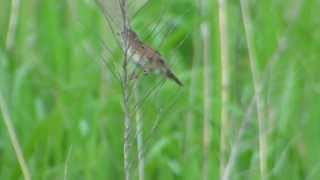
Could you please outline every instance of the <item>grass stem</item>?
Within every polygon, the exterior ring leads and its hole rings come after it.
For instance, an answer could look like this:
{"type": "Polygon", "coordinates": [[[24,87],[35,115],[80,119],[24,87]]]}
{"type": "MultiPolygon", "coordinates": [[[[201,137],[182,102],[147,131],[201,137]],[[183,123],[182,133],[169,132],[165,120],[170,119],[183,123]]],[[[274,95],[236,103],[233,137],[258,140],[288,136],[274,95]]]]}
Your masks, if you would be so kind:
{"type": "Polygon", "coordinates": [[[212,97],[211,96],[211,82],[210,84],[211,79],[210,77],[211,71],[209,59],[210,58],[209,54],[210,46],[209,42],[210,38],[209,25],[206,21],[201,24],[201,32],[203,44],[203,51],[204,73],[204,87],[203,92],[204,96],[204,111],[203,132],[203,180],[208,180],[209,178],[209,159],[210,159],[209,155],[210,149],[211,133],[211,129],[210,122],[212,109],[211,102],[212,97]]]}
{"type": "Polygon", "coordinates": [[[15,131],[10,115],[9,111],[7,107],[4,99],[1,92],[0,93],[0,110],[3,117],[4,122],[10,138],[11,143],[14,149],[17,159],[19,163],[25,180],[31,180],[31,176],[26,161],[24,157],[23,152],[16,134],[15,131]]]}
{"type": "Polygon", "coordinates": [[[14,46],[14,45],[16,37],[16,32],[18,21],[20,5],[20,0],[12,0],[11,3],[11,10],[10,14],[9,25],[7,35],[6,44],[6,48],[9,52],[14,46]]]}
{"type": "Polygon", "coordinates": [[[221,70],[221,81],[222,85],[221,94],[222,101],[221,110],[221,117],[220,140],[220,176],[222,177],[226,164],[227,146],[227,131],[229,128],[229,116],[228,112],[229,96],[230,92],[229,85],[230,84],[229,79],[229,69],[230,69],[229,65],[228,36],[227,16],[226,7],[226,0],[219,0],[219,24],[220,36],[221,70]]]}
{"type": "Polygon", "coordinates": [[[254,50],[253,31],[252,33],[251,21],[249,15],[248,5],[246,0],[240,0],[241,10],[244,27],[247,45],[248,49],[250,65],[251,73],[252,75],[255,94],[256,105],[258,117],[259,135],[259,157],[260,179],[264,180],[265,179],[267,178],[267,136],[265,132],[264,112],[263,107],[262,91],[258,71],[257,73],[256,56],[254,50]]]}
{"type": "MultiPolygon", "coordinates": [[[[137,144],[137,149],[138,155],[137,153],[138,159],[138,168],[139,180],[143,180],[145,179],[144,166],[144,155],[143,136],[143,124],[142,122],[140,109],[138,108],[136,111],[135,117],[136,121],[136,128],[137,134],[136,138],[137,144]]],[[[139,81],[138,79],[135,85],[137,86],[134,90],[136,102],[138,102],[140,101],[139,90],[139,81]]]]}

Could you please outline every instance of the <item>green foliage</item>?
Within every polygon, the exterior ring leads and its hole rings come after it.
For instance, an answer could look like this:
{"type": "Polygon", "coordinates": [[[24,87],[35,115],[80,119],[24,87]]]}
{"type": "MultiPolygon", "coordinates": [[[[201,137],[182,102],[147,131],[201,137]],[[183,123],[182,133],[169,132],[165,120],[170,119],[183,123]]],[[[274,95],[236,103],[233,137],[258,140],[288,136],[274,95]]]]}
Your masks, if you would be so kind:
{"type": "MultiPolygon", "coordinates": [[[[123,159],[122,155],[123,135],[122,90],[119,82],[100,59],[105,50],[101,45],[101,39],[112,49],[113,55],[105,60],[116,65],[111,69],[117,73],[121,71],[120,52],[115,38],[94,1],[84,0],[30,0],[21,2],[15,47],[12,51],[7,51],[5,45],[7,28],[9,23],[10,0],[0,2],[0,87],[10,111],[16,131],[31,172],[33,179],[63,179],[66,164],[67,168],[67,179],[123,179],[123,159]]],[[[296,5],[301,0],[266,0],[256,1],[250,0],[250,10],[259,72],[263,77],[264,83],[263,96],[265,104],[265,114],[268,127],[268,168],[271,179],[320,179],[319,133],[320,101],[319,61],[320,35],[319,1],[315,0],[301,1],[300,5],[296,5]],[[265,71],[275,53],[279,54],[276,62],[269,71],[265,71]],[[278,42],[285,38],[285,49],[280,52],[278,42]]],[[[172,82],[163,82],[163,78],[152,75],[140,78],[140,92],[143,97],[151,92],[141,106],[145,143],[146,179],[183,179],[187,180],[202,179],[202,150],[203,98],[203,74],[202,51],[199,27],[202,19],[197,9],[198,1],[184,0],[152,1],[139,12],[132,21],[132,26],[145,41],[161,53],[184,83],[184,87],[180,89],[172,82]],[[195,71],[195,89],[190,89],[192,67],[195,71]],[[190,112],[194,117],[191,126],[187,130],[187,117],[190,112]],[[190,101],[190,91],[194,91],[194,97],[190,101]],[[150,91],[150,87],[157,87],[154,91],[150,91]]],[[[231,103],[229,109],[231,116],[230,147],[231,149],[253,95],[253,88],[240,8],[238,1],[228,1],[228,15],[231,76],[231,103]]],[[[221,78],[219,40],[218,5],[217,1],[213,1],[208,4],[209,14],[204,18],[210,22],[211,33],[212,99],[213,104],[211,124],[212,128],[210,152],[210,179],[219,179],[219,136],[221,100],[221,78]]],[[[258,167],[258,133],[255,112],[249,116],[252,120],[246,131],[231,179],[255,179],[259,178],[258,167]]],[[[22,175],[1,116],[0,120],[0,179],[22,179],[22,175]]],[[[132,171],[137,172],[136,148],[135,139],[132,137],[132,171]]],[[[137,179],[136,172],[133,179],[137,179]]]]}

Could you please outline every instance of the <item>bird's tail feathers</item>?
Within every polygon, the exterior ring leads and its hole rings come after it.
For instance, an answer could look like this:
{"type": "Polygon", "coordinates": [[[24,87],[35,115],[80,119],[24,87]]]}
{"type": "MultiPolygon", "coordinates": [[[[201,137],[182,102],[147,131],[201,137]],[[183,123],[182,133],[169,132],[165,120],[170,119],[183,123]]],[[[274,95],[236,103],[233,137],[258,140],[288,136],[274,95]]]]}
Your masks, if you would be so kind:
{"type": "Polygon", "coordinates": [[[183,86],[183,83],[171,72],[173,71],[167,70],[166,72],[166,76],[170,79],[176,82],[179,86],[183,86]]]}

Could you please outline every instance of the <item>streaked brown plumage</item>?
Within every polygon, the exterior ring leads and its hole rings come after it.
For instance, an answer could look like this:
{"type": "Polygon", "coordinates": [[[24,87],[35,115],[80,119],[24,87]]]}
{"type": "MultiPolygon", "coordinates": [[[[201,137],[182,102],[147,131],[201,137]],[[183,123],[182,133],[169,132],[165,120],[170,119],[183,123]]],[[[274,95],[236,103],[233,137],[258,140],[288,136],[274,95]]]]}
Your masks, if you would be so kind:
{"type": "Polygon", "coordinates": [[[122,38],[128,42],[128,56],[133,58],[131,59],[143,69],[145,73],[158,72],[159,72],[164,75],[168,78],[176,82],[178,85],[183,86],[182,82],[178,79],[165,62],[162,56],[156,51],[141,41],[136,33],[130,29],[128,29],[128,30],[121,33],[122,34],[122,38]]]}

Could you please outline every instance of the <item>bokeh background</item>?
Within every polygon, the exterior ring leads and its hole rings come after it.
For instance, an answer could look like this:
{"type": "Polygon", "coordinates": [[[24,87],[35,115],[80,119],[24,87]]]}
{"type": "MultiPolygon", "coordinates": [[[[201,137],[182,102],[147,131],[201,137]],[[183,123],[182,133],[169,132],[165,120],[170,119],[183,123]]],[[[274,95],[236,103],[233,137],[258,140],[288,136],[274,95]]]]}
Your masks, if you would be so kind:
{"type": "MultiPolygon", "coordinates": [[[[143,126],[145,169],[145,179],[184,179],[188,180],[203,179],[203,167],[208,167],[209,179],[220,179],[220,162],[222,158],[230,159],[230,153],[236,146],[237,150],[230,179],[286,179],[295,180],[306,179],[315,180],[320,178],[320,33],[320,0],[247,0],[248,7],[247,12],[251,20],[251,30],[256,60],[255,70],[259,73],[258,81],[262,84],[261,99],[263,103],[266,142],[267,172],[262,178],[259,169],[259,130],[256,110],[255,106],[250,105],[254,96],[254,84],[251,72],[244,26],[239,0],[231,0],[226,3],[229,64],[228,68],[230,84],[228,88],[229,101],[226,106],[222,106],[221,94],[224,90],[221,81],[222,68],[220,55],[219,5],[217,0],[200,1],[194,0],[165,0],[151,1],[144,6],[145,0],[130,0],[129,5],[132,26],[142,39],[161,53],[185,85],[181,89],[172,82],[164,82],[162,77],[154,75],[144,76],[139,79],[138,91],[143,100],[137,107],[143,126]],[[223,158],[220,153],[221,112],[225,108],[229,115],[228,128],[222,130],[226,135],[226,152],[223,158]],[[205,21],[209,26],[209,36],[204,39],[200,27],[205,21]],[[205,102],[209,102],[209,124],[204,125],[205,102]],[[205,128],[209,129],[209,146],[203,146],[205,128]],[[204,81],[204,67],[210,67],[208,83],[204,81]],[[208,48],[209,61],[204,63],[203,49],[208,48]],[[203,8],[199,8],[199,2],[206,3],[203,8]],[[239,131],[242,126],[244,130],[239,139],[239,131]],[[207,47],[203,46],[203,41],[208,41],[207,47]],[[207,149],[209,154],[204,155],[207,149]]],[[[122,92],[120,82],[111,72],[121,73],[121,54],[117,42],[118,35],[112,32],[101,10],[93,0],[36,0],[18,1],[18,7],[13,13],[11,0],[1,0],[0,5],[0,81],[1,103],[8,109],[7,113],[1,107],[0,128],[0,179],[24,179],[4,119],[9,114],[32,179],[123,179],[123,129],[122,92]],[[16,12],[16,30],[10,28],[10,19],[16,12]],[[7,42],[9,37],[14,37],[11,44],[7,42]],[[112,51],[107,51],[103,44],[107,45],[112,51]]],[[[135,129],[132,135],[131,167],[132,179],[139,179],[135,136],[135,129]]],[[[117,22],[117,17],[110,11],[116,11],[116,6],[107,4],[104,8],[111,13],[111,17],[117,22]]],[[[132,124],[132,130],[137,126],[135,120],[132,124]]]]}

